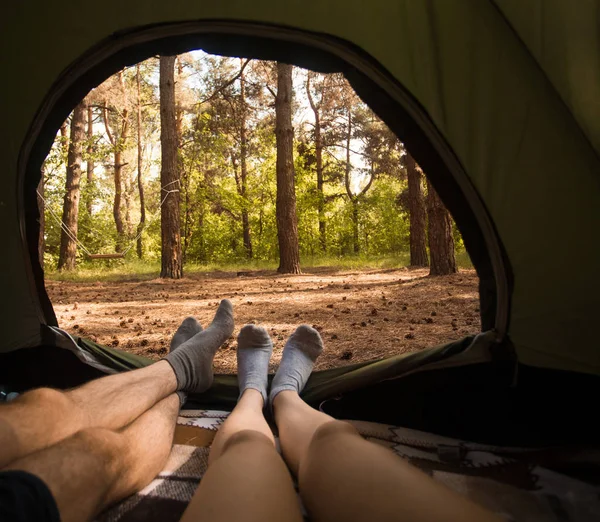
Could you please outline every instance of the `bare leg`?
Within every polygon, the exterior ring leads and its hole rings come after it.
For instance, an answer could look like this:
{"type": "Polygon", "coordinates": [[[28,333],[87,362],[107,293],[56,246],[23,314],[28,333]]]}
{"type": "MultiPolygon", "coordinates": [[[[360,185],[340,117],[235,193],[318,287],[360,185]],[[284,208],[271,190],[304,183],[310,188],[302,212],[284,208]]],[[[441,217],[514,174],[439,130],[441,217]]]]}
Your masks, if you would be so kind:
{"type": "Polygon", "coordinates": [[[130,423],[155,404],[175,391],[177,384],[174,372],[168,362],[161,361],[146,368],[110,376],[95,380],[81,387],[65,392],[42,388],[25,393],[15,401],[0,407],[0,468],[15,460],[35,451],[48,447],[84,429],[95,427],[111,429],[118,429],[130,423]]]}
{"type": "Polygon", "coordinates": [[[263,398],[260,391],[248,388],[242,395],[236,407],[220,429],[213,443],[209,460],[209,468],[191,502],[182,518],[182,522],[243,520],[248,521],[301,521],[302,517],[290,474],[282,460],[275,450],[273,435],[263,416],[263,398]]]}
{"type": "Polygon", "coordinates": [[[370,519],[380,521],[404,520],[417,521],[499,521],[497,517],[439,484],[416,468],[394,455],[387,449],[364,440],[350,424],[336,420],[310,407],[293,391],[282,391],[274,399],[274,410],[284,457],[289,466],[298,476],[301,495],[312,521],[361,521],[370,519]]]}
{"type": "Polygon", "coordinates": [[[12,463],[6,470],[10,469],[27,471],[41,478],[49,488],[57,504],[63,522],[72,522],[89,520],[107,506],[128,496],[148,484],[163,467],[170,452],[176,420],[180,404],[178,396],[171,394],[142,415],[127,427],[118,432],[100,428],[85,429],[50,447],[29,455],[12,463]]]}

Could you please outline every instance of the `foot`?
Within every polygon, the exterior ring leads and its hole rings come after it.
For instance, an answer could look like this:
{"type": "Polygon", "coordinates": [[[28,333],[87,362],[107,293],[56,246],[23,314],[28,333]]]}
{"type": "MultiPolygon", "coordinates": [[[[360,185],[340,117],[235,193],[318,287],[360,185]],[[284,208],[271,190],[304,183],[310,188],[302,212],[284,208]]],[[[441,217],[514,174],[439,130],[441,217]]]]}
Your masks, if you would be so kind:
{"type": "Polygon", "coordinates": [[[271,405],[279,392],[286,390],[290,390],[300,393],[304,387],[311,373],[316,360],[323,350],[323,343],[318,331],[306,325],[301,325],[296,330],[289,338],[284,348],[280,365],[273,380],[269,397],[269,401],[271,405]]]}
{"type": "MultiPolygon", "coordinates": [[[[196,334],[202,331],[202,327],[198,321],[193,317],[187,317],[178,328],[171,341],[169,351],[171,352],[190,339],[196,334]]],[[[187,394],[183,391],[177,391],[180,401],[180,405],[182,408],[187,398],[187,394]]]]}
{"type": "Polygon", "coordinates": [[[187,317],[178,328],[173,337],[170,344],[170,353],[177,348],[182,344],[192,338],[196,334],[202,331],[202,327],[198,321],[193,317],[187,317]]]}
{"type": "Polygon", "coordinates": [[[216,352],[219,348],[230,336],[234,329],[233,309],[231,302],[225,299],[221,301],[212,323],[204,330],[197,333],[168,354],[165,359],[170,363],[176,376],[178,385],[177,389],[189,393],[201,393],[207,390],[213,383],[213,360],[216,352]]]}
{"type": "Polygon", "coordinates": [[[266,330],[251,324],[243,326],[238,336],[237,360],[238,362],[238,381],[240,393],[240,397],[246,389],[255,389],[261,393],[265,404],[267,399],[268,373],[269,362],[272,352],[273,347],[272,342],[266,330]]]}

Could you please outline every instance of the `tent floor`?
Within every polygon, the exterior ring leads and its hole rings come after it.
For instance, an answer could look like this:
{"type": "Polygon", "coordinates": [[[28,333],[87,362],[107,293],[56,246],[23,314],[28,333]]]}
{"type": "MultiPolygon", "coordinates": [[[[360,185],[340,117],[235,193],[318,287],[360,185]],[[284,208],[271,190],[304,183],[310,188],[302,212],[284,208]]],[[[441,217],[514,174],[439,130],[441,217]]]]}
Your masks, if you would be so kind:
{"type": "MultiPolygon", "coordinates": [[[[546,468],[547,455],[516,453],[507,448],[489,447],[396,426],[359,421],[351,421],[363,437],[390,450],[389,459],[395,459],[394,454],[408,461],[441,483],[489,509],[513,520],[545,520],[552,521],[593,519],[600,508],[600,501],[595,487],[546,468]],[[452,448],[462,450],[453,453],[452,448]]],[[[199,485],[207,468],[210,446],[217,431],[227,416],[228,412],[205,410],[185,410],[178,419],[171,454],[162,472],[141,491],[107,510],[98,517],[97,522],[111,522],[122,521],[135,522],[148,521],[175,522],[179,520],[199,485]]]]}

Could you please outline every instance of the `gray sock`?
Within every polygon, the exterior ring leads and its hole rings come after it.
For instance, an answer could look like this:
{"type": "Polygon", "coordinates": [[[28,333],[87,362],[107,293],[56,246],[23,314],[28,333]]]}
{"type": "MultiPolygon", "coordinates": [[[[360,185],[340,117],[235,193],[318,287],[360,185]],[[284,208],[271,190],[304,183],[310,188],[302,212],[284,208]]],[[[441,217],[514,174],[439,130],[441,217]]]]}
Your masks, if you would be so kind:
{"type": "Polygon", "coordinates": [[[272,342],[269,335],[265,329],[251,324],[243,326],[238,336],[237,360],[238,364],[238,381],[240,393],[240,397],[245,390],[249,388],[257,390],[261,393],[266,405],[267,397],[268,375],[268,367],[273,348],[272,342]]]}
{"type": "MultiPolygon", "coordinates": [[[[202,327],[198,321],[193,317],[187,317],[178,328],[171,341],[170,346],[170,353],[176,349],[182,344],[190,339],[196,334],[202,331],[202,327]]],[[[183,406],[187,398],[187,394],[183,391],[177,391],[180,401],[180,406],[183,406]]]]}
{"type": "Polygon", "coordinates": [[[173,337],[170,344],[170,353],[177,348],[182,344],[192,338],[196,334],[202,331],[202,327],[198,321],[193,317],[187,317],[178,328],[173,337]]]}
{"type": "Polygon", "coordinates": [[[212,322],[205,330],[201,331],[169,353],[165,359],[170,363],[175,373],[178,385],[177,389],[190,393],[202,393],[212,386],[213,378],[213,360],[216,352],[232,333],[234,328],[233,309],[231,302],[225,299],[221,302],[212,322]]]}
{"type": "Polygon", "coordinates": [[[323,343],[318,331],[307,325],[301,325],[296,330],[289,338],[284,348],[282,358],[278,369],[273,380],[269,397],[269,401],[272,407],[273,401],[278,393],[285,390],[292,390],[300,393],[304,387],[312,371],[314,363],[323,350],[323,343]]]}

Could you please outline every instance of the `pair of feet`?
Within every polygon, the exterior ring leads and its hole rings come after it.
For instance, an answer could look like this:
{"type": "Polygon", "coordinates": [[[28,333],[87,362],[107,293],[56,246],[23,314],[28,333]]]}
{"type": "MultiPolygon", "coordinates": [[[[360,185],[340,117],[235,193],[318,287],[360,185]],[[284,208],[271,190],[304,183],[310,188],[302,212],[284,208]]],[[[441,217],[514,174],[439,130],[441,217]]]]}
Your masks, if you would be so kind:
{"type": "MultiPolygon", "coordinates": [[[[306,325],[299,326],[286,343],[279,368],[273,380],[270,392],[267,398],[268,374],[268,367],[273,348],[272,341],[264,328],[250,324],[244,326],[239,333],[237,354],[240,395],[247,389],[255,389],[261,393],[265,402],[272,402],[277,394],[285,390],[291,390],[299,393],[304,387],[310,375],[315,361],[323,349],[321,337],[316,330],[306,325]]],[[[210,326],[203,330],[195,318],[191,317],[186,318],[176,332],[171,342],[171,350],[166,359],[171,365],[177,378],[178,390],[183,403],[186,393],[200,393],[206,391],[213,383],[213,360],[217,351],[231,335],[234,329],[233,308],[230,301],[222,300],[210,326]]]]}

